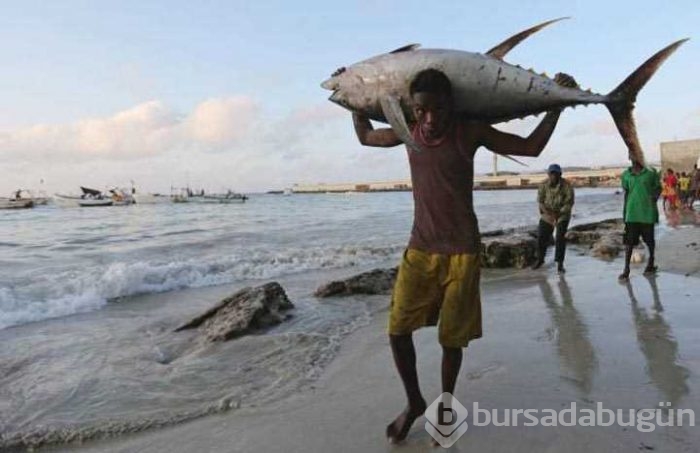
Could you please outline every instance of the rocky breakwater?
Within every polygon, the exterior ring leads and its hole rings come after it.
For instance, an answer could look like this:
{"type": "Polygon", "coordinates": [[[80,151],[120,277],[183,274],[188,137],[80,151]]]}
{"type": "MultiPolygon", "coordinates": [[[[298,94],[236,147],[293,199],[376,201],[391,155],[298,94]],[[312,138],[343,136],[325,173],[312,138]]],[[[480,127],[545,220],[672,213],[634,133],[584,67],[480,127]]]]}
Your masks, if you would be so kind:
{"type": "MultiPolygon", "coordinates": [[[[482,233],[481,260],[481,268],[526,268],[535,262],[537,251],[537,227],[532,227],[519,228],[493,231],[482,233]]],[[[570,228],[566,235],[569,244],[601,259],[613,259],[623,250],[622,235],[624,225],[621,219],[612,219],[599,222],[578,225],[570,228]]],[[[356,275],[344,280],[333,281],[321,286],[316,290],[315,295],[320,298],[361,294],[373,295],[380,294],[390,294],[397,274],[397,267],[387,269],[376,269],[356,275]]]]}
{"type": "Polygon", "coordinates": [[[521,229],[499,230],[482,234],[482,241],[480,261],[483,268],[516,268],[521,269],[531,265],[535,262],[537,253],[537,230],[534,228],[519,228],[521,229]]]}
{"type": "Polygon", "coordinates": [[[604,221],[574,226],[567,233],[566,237],[568,243],[585,251],[598,258],[609,260],[616,258],[622,251],[624,247],[622,240],[623,236],[624,224],[621,219],[611,219],[604,221]]]}

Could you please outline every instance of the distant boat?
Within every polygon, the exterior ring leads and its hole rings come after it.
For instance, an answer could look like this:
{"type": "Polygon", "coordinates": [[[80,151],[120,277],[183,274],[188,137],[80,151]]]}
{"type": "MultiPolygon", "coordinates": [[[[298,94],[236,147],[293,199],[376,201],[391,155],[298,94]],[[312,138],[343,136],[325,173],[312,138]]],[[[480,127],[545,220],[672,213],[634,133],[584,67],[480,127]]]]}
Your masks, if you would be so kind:
{"type": "Polygon", "coordinates": [[[75,207],[73,206],[88,207],[111,206],[115,203],[111,196],[107,196],[98,190],[81,186],[82,195],[71,195],[55,194],[56,203],[62,206],[68,206],[75,207]]]}
{"type": "Polygon", "coordinates": [[[170,198],[173,203],[186,203],[190,201],[190,194],[191,192],[189,188],[185,188],[177,189],[171,186],[171,193],[170,198]]]}
{"type": "Polygon", "coordinates": [[[32,199],[34,206],[44,205],[48,204],[49,198],[43,190],[38,192],[38,194],[30,190],[21,190],[20,193],[22,199],[32,199]]]}
{"type": "Polygon", "coordinates": [[[125,189],[115,188],[109,190],[110,196],[114,206],[124,206],[134,204],[136,203],[136,200],[132,193],[125,189]]]}
{"type": "Polygon", "coordinates": [[[8,198],[0,198],[0,200],[9,201],[13,201],[13,203],[3,203],[3,206],[9,206],[3,209],[12,209],[19,206],[24,207],[30,207],[47,204],[48,198],[44,196],[35,196],[31,191],[24,189],[18,189],[12,193],[12,196],[8,198]],[[28,205],[27,201],[31,201],[31,205],[28,205]]]}
{"type": "Polygon", "coordinates": [[[99,199],[93,199],[87,198],[78,200],[78,205],[82,207],[99,207],[110,206],[114,205],[113,200],[107,198],[99,199]]]}
{"type": "Polygon", "coordinates": [[[18,209],[33,208],[34,204],[33,200],[29,199],[25,199],[19,198],[21,199],[11,198],[0,198],[0,209],[18,209]]]}
{"type": "Polygon", "coordinates": [[[286,188],[283,190],[270,190],[266,192],[267,194],[282,195],[291,195],[293,192],[291,188],[286,188]]]}
{"type": "Polygon", "coordinates": [[[196,198],[198,202],[203,203],[218,203],[222,204],[243,203],[249,198],[246,195],[240,194],[229,190],[226,194],[218,194],[204,195],[196,198]]]}

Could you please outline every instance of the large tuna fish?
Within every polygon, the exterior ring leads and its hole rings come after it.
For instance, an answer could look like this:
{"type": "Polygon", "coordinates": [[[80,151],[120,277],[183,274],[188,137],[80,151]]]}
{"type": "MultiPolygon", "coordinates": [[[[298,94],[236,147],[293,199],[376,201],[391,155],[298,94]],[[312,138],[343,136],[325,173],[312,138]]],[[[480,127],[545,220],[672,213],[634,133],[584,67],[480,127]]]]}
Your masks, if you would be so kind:
{"type": "Polygon", "coordinates": [[[340,69],[330,78],[322,83],[323,88],[333,91],[330,100],[352,111],[359,112],[375,120],[389,123],[403,142],[417,150],[421,149],[411,138],[406,119],[411,117],[409,89],[410,82],[419,71],[430,68],[441,70],[451,79],[456,111],[470,118],[486,121],[492,124],[540,113],[555,108],[592,104],[605,104],[611,113],[618,129],[629,151],[630,160],[644,163],[643,152],[639,143],[632,113],[637,94],[659,67],[686,39],[671,44],[651,57],[609,94],[603,95],[575,88],[561,87],[548,77],[505,62],[501,59],[514,47],[529,36],[546,26],[561,19],[556,19],[531,28],[513,36],[484,54],[442,49],[419,49],[419,45],[412,44],[340,69]]]}

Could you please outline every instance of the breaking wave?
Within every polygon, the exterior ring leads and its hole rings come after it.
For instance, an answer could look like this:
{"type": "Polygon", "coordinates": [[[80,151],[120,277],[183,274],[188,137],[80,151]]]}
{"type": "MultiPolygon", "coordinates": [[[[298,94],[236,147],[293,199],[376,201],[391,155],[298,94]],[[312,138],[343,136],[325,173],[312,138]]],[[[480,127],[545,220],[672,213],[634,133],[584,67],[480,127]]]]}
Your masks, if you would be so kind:
{"type": "Polygon", "coordinates": [[[54,275],[38,276],[22,287],[0,287],[0,329],[16,325],[95,310],[105,305],[108,301],[125,297],[183,289],[228,284],[241,280],[270,278],[313,270],[340,268],[372,264],[399,254],[403,246],[387,247],[340,247],[290,248],[280,253],[274,253],[267,250],[248,251],[239,255],[219,256],[208,259],[199,257],[167,262],[144,261],[111,263],[102,267],[94,267],[60,272],[54,275]]]}

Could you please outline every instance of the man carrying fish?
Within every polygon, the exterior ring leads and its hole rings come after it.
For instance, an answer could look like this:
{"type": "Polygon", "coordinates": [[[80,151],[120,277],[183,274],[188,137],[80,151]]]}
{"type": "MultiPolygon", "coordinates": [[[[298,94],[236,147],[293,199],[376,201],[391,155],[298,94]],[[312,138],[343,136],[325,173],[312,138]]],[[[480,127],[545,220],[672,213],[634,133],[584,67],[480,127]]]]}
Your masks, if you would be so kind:
{"type": "MultiPolygon", "coordinates": [[[[410,125],[411,138],[423,150],[418,152],[407,146],[415,205],[413,226],[408,246],[403,256],[393,294],[388,329],[393,356],[408,399],[407,407],[386,429],[386,436],[394,443],[406,438],[413,421],[424,413],[426,404],[419,387],[412,332],[424,326],[439,325],[439,341],[443,348],[442,375],[442,391],[453,394],[462,359],[462,348],[482,335],[479,255],[480,241],[477,219],[473,209],[472,195],[475,152],[482,146],[498,153],[522,156],[538,156],[546,145],[559,119],[561,109],[550,110],[533,132],[526,138],[499,131],[485,122],[467,119],[454,112],[451,82],[444,73],[434,69],[427,69],[417,74],[409,86],[415,123],[410,125]]],[[[374,129],[368,118],[358,113],[353,113],[353,121],[358,140],[365,146],[392,147],[404,143],[392,128],[374,129]]],[[[574,87],[577,83],[568,75],[558,74],[554,81],[563,86],[574,87]]]]}
{"type": "Polygon", "coordinates": [[[503,61],[506,54],[528,37],[561,19],[555,19],[538,25],[512,36],[483,54],[449,49],[420,49],[419,44],[410,44],[340,69],[320,85],[332,93],[329,100],[352,112],[356,132],[361,144],[389,148],[404,143],[408,150],[415,206],[412,233],[401,263],[393,295],[388,329],[393,356],[407,395],[408,406],[385,430],[392,443],[404,440],[413,422],[427,409],[418,384],[412,332],[420,327],[439,324],[439,341],[443,347],[442,378],[443,392],[453,393],[462,360],[462,348],[482,334],[479,283],[479,230],[472,203],[473,161],[477,149],[482,146],[501,155],[538,156],[550,138],[563,108],[580,105],[603,104],[608,108],[627,148],[630,161],[644,166],[644,155],[638,139],[632,112],[637,95],[661,65],[686,39],[675,42],[653,55],[607,95],[581,90],[570,76],[559,74],[554,79],[503,61]],[[498,131],[490,125],[547,112],[546,116],[527,138],[498,131]],[[390,128],[374,129],[369,119],[389,123],[390,128]]]}

